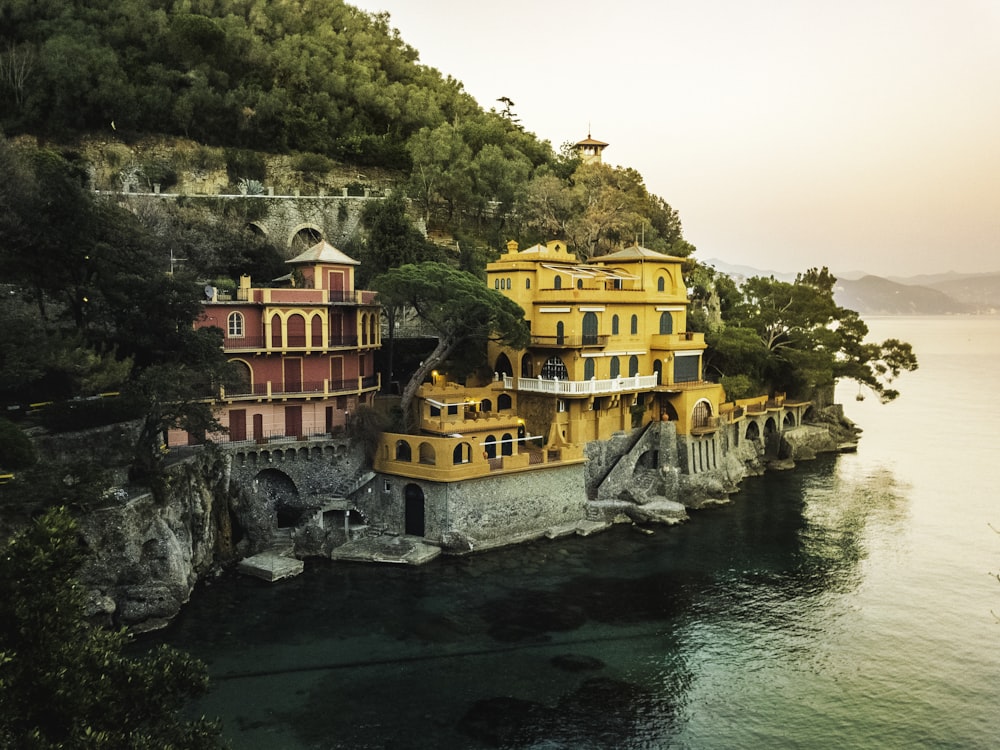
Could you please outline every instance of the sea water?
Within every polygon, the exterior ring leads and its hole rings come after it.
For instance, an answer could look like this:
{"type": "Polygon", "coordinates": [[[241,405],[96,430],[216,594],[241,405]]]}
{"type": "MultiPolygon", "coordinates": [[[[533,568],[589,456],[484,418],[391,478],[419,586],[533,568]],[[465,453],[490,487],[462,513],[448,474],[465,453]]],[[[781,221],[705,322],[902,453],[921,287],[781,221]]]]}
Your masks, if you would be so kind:
{"type": "Polygon", "coordinates": [[[304,575],[273,585],[229,574],[200,587],[171,629],[152,637],[185,648],[208,662],[214,685],[192,710],[222,719],[226,735],[238,750],[259,748],[993,748],[1000,744],[1000,533],[1000,507],[995,488],[1000,462],[1000,319],[991,317],[869,319],[873,339],[898,338],[913,343],[921,367],[897,381],[902,397],[889,405],[847,383],[837,397],[864,432],[857,452],[800,463],[797,469],[748,479],[728,506],[693,513],[691,522],[647,535],[623,526],[591,538],[548,541],[461,558],[442,558],[419,568],[308,561],[304,575]]]}

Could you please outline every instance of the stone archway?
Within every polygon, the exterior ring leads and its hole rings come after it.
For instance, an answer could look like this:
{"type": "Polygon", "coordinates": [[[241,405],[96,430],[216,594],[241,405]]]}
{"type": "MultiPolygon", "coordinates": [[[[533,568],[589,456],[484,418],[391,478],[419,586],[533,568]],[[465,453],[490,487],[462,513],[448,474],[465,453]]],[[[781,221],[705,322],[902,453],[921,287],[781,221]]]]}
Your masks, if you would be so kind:
{"type": "Polygon", "coordinates": [[[299,506],[299,493],[295,482],[285,473],[277,469],[269,468],[258,472],[254,479],[254,483],[259,493],[264,496],[268,508],[273,510],[278,528],[293,528],[301,521],[302,510],[299,506]]]}

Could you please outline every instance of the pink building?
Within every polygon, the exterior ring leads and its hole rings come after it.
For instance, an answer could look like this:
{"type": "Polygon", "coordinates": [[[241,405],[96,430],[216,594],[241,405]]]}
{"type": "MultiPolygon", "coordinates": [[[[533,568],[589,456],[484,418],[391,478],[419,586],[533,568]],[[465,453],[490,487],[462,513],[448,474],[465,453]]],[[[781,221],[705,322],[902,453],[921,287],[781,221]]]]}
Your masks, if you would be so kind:
{"type": "MultiPolygon", "coordinates": [[[[253,288],[249,276],[242,277],[234,299],[208,300],[196,327],[219,327],[224,333],[224,353],[242,370],[242,384],[220,394],[218,419],[228,428],[230,441],[254,440],[260,442],[276,437],[299,437],[332,433],[344,424],[350,412],[373,399],[380,386],[374,356],[380,345],[379,307],[372,291],[354,290],[354,268],[360,264],[324,240],[287,262],[292,268],[289,286],[253,288]]],[[[182,445],[189,437],[182,431],[171,431],[169,443],[182,445]]]]}

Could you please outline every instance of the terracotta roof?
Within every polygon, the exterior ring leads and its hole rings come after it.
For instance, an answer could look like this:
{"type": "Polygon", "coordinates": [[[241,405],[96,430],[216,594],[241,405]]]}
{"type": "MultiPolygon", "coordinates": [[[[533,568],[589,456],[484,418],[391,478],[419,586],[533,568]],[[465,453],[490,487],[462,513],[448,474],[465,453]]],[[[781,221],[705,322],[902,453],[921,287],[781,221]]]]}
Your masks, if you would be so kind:
{"type": "Polygon", "coordinates": [[[575,146],[597,146],[606,147],[610,144],[591,138],[589,134],[587,138],[576,143],[575,146]]]}
{"type": "Polygon", "coordinates": [[[294,258],[285,262],[289,264],[307,264],[322,263],[344,265],[360,265],[359,261],[354,260],[325,240],[321,241],[294,258]]]}
{"type": "Polygon", "coordinates": [[[679,262],[683,261],[684,258],[668,255],[642,247],[642,246],[635,245],[612,253],[592,258],[591,263],[610,261],[614,262],[632,260],[657,260],[679,262]]]}

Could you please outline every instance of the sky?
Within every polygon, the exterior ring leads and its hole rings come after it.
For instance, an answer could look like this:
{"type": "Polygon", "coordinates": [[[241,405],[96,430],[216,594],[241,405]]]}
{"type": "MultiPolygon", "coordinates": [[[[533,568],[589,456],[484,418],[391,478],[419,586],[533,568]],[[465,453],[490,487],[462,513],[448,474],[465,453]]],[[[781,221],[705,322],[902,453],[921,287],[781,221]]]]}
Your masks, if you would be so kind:
{"type": "Polygon", "coordinates": [[[783,273],[823,266],[843,275],[856,271],[896,277],[952,271],[967,273],[1000,271],[1000,0],[613,0],[509,0],[503,3],[457,2],[453,0],[347,0],[364,11],[389,11],[391,26],[421,54],[419,61],[459,80],[484,108],[502,107],[496,99],[509,96],[524,128],[558,147],[590,136],[610,144],[603,154],[607,163],[639,170],[648,188],[679,211],[686,239],[697,247],[696,257],[783,273]]]}

